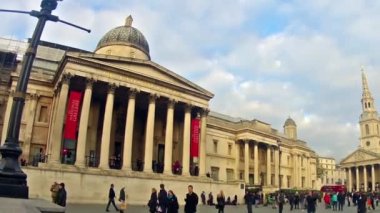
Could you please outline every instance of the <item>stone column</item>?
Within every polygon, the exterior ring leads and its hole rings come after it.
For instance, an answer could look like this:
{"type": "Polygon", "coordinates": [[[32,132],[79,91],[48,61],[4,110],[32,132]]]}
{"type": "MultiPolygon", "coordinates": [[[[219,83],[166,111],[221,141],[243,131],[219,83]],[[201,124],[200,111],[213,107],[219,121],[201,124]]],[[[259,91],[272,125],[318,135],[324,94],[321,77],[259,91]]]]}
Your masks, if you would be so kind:
{"type": "Polygon", "coordinates": [[[23,150],[23,155],[26,157],[28,157],[30,153],[30,148],[33,131],[34,121],[35,123],[36,109],[39,95],[37,94],[30,94],[29,101],[29,108],[26,110],[24,111],[27,112],[29,114],[25,130],[25,138],[23,150]]]}
{"type": "Polygon", "coordinates": [[[244,152],[245,150],[244,155],[244,180],[246,184],[249,184],[249,141],[247,140],[245,141],[244,142],[244,149],[245,147],[244,152]]]}
{"type": "Polygon", "coordinates": [[[266,175],[267,181],[266,179],[267,184],[265,185],[270,186],[271,184],[271,148],[268,144],[267,147],[267,160],[266,169],[267,177],[266,175]]]}
{"type": "Polygon", "coordinates": [[[188,176],[189,175],[190,157],[190,140],[191,120],[191,105],[186,104],[188,105],[185,106],[184,124],[183,143],[183,151],[182,155],[183,157],[182,162],[183,166],[182,175],[188,176]]]}
{"type": "Polygon", "coordinates": [[[276,147],[274,150],[274,156],[275,160],[274,158],[275,164],[275,172],[274,185],[276,186],[280,186],[279,179],[279,160],[280,162],[279,156],[280,158],[279,153],[279,147],[276,147]]]}
{"type": "Polygon", "coordinates": [[[150,173],[153,171],[152,168],[153,148],[154,138],[155,113],[157,95],[153,94],[150,94],[149,99],[148,113],[147,117],[146,128],[145,149],[144,162],[144,172],[148,172],[150,173]]]}
{"type": "Polygon", "coordinates": [[[3,145],[6,139],[7,135],[8,128],[10,116],[12,106],[13,102],[13,98],[14,92],[13,89],[9,94],[7,102],[6,110],[4,116],[3,125],[1,141],[1,145],[3,145]]]}
{"type": "Polygon", "coordinates": [[[359,191],[360,187],[359,171],[359,168],[360,167],[356,166],[356,191],[359,191]]]}
{"type": "Polygon", "coordinates": [[[375,174],[375,170],[374,166],[376,165],[372,164],[371,167],[371,177],[372,187],[372,191],[375,191],[375,179],[376,181],[375,174]]]}
{"type": "Polygon", "coordinates": [[[59,95],[57,111],[53,127],[53,131],[51,141],[51,157],[49,161],[49,163],[56,164],[60,163],[61,159],[60,160],[61,154],[62,140],[63,126],[66,112],[66,108],[68,96],[69,88],[69,84],[71,76],[70,74],[65,74],[62,78],[61,90],[59,95]]]}
{"type": "MultiPolygon", "coordinates": [[[[51,153],[51,139],[53,136],[53,132],[55,121],[56,116],[57,114],[58,100],[59,94],[59,90],[56,88],[53,93],[53,101],[50,109],[49,122],[49,127],[47,141],[48,141],[45,154],[46,153],[51,153]]],[[[49,156],[48,159],[49,161],[49,156]]]]}
{"type": "Polygon", "coordinates": [[[136,96],[137,90],[131,88],[129,92],[128,103],[126,119],[124,140],[123,157],[123,165],[122,169],[127,171],[131,171],[132,169],[132,148],[133,138],[134,124],[135,110],[136,96]]]}
{"type": "Polygon", "coordinates": [[[175,100],[170,100],[168,101],[167,112],[166,126],[165,139],[165,146],[164,173],[167,174],[172,174],[172,165],[173,137],[173,133],[174,113],[175,100]]]}
{"type": "Polygon", "coordinates": [[[79,167],[85,167],[86,165],[86,157],[85,159],[86,151],[87,134],[88,126],[89,114],[90,110],[92,94],[93,79],[86,79],[86,86],[82,105],[81,110],[79,127],[78,138],[76,154],[76,158],[75,165],[79,167]]]}
{"type": "Polygon", "coordinates": [[[199,176],[206,176],[206,137],[206,133],[207,127],[206,129],[207,123],[207,116],[209,111],[207,109],[203,109],[201,115],[201,128],[200,151],[200,157],[199,172],[199,176]]]}
{"type": "Polygon", "coordinates": [[[299,164],[298,170],[299,168],[298,175],[298,179],[300,188],[303,188],[302,183],[302,166],[303,168],[302,163],[302,159],[301,155],[298,155],[298,166],[299,164]]]}
{"type": "Polygon", "coordinates": [[[367,169],[366,166],[363,166],[364,181],[364,191],[367,191],[368,187],[367,173],[367,169]]]}
{"type": "Polygon", "coordinates": [[[110,84],[108,90],[103,123],[103,128],[101,142],[101,148],[100,159],[99,168],[104,169],[109,169],[109,156],[110,146],[111,130],[113,113],[114,99],[114,94],[116,87],[114,84],[110,84]]]}
{"type": "Polygon", "coordinates": [[[352,192],[352,179],[351,168],[348,168],[348,191],[351,192],[352,192]]]}
{"type": "Polygon", "coordinates": [[[292,181],[293,183],[293,188],[296,187],[297,187],[297,162],[296,158],[297,160],[297,155],[295,154],[292,155],[293,165],[293,175],[290,177],[294,180],[292,181]]]}
{"type": "Polygon", "coordinates": [[[311,169],[310,161],[310,157],[306,157],[306,175],[305,179],[306,185],[307,188],[311,188],[311,176],[310,167],[311,169]]]}
{"type": "Polygon", "coordinates": [[[240,172],[240,146],[237,140],[235,143],[235,180],[240,180],[239,174],[240,172]]]}
{"type": "Polygon", "coordinates": [[[258,146],[258,142],[255,141],[254,144],[254,183],[255,185],[259,185],[259,167],[258,169],[259,165],[258,146]]]}

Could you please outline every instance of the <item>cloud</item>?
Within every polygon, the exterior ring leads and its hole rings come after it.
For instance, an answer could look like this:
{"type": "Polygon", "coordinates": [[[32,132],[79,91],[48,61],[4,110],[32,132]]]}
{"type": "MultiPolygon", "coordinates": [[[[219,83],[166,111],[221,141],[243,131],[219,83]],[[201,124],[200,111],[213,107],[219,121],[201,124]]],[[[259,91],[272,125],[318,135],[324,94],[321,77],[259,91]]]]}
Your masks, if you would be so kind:
{"type": "MultiPolygon", "coordinates": [[[[168,68],[211,91],[216,95],[210,103],[212,110],[233,116],[251,119],[256,118],[271,124],[275,128],[282,130],[283,123],[289,115],[295,120],[298,126],[298,135],[320,154],[332,156],[340,159],[355,149],[359,143],[358,118],[361,112],[361,83],[360,66],[365,65],[371,91],[377,101],[380,96],[380,88],[376,84],[380,79],[380,62],[380,37],[379,16],[380,2],[347,0],[342,7],[342,2],[324,0],[308,2],[299,0],[289,1],[269,0],[241,1],[204,1],[198,0],[185,2],[172,0],[163,2],[127,0],[107,1],[96,0],[92,1],[79,0],[59,2],[59,7],[53,12],[63,19],[91,29],[92,33],[88,34],[77,29],[57,23],[50,23],[46,26],[42,39],[89,50],[94,50],[99,39],[110,29],[124,24],[124,18],[130,14],[134,17],[134,25],[145,35],[150,45],[152,60],[168,68]]],[[[1,13],[2,21],[0,36],[12,36],[19,39],[31,37],[36,20],[26,15],[15,15],[1,13]]],[[[35,9],[41,0],[5,1],[1,7],[26,10],[35,9]]]]}

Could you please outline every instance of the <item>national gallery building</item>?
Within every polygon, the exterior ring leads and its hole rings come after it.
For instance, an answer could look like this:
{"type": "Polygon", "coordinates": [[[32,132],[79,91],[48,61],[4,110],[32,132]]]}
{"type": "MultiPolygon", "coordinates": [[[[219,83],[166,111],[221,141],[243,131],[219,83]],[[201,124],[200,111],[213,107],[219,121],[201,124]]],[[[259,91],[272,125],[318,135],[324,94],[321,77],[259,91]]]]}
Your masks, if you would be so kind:
{"type": "MultiPolygon", "coordinates": [[[[128,16],[124,25],[112,29],[101,38],[96,47],[94,53],[49,42],[41,42],[29,82],[20,135],[20,145],[23,151],[20,161],[24,172],[28,175],[28,184],[31,197],[50,199],[50,185],[54,182],[65,182],[68,193],[68,202],[101,203],[107,200],[109,184],[114,183],[117,191],[125,185],[129,203],[146,204],[152,187],[158,188],[163,183],[177,194],[179,201],[183,201],[189,183],[199,195],[202,191],[216,193],[223,189],[227,197],[237,195],[240,203],[247,188],[255,189],[266,193],[286,188],[307,189],[317,189],[320,185],[317,175],[317,154],[297,137],[297,126],[294,120],[287,118],[281,131],[272,128],[270,124],[257,120],[247,120],[217,113],[209,109],[209,101],[214,97],[212,93],[151,60],[148,42],[142,33],[132,25],[132,17],[128,16]]],[[[22,60],[20,54],[26,49],[27,43],[8,39],[0,39],[0,114],[1,144],[5,142],[15,86],[19,77],[22,60]]]]}

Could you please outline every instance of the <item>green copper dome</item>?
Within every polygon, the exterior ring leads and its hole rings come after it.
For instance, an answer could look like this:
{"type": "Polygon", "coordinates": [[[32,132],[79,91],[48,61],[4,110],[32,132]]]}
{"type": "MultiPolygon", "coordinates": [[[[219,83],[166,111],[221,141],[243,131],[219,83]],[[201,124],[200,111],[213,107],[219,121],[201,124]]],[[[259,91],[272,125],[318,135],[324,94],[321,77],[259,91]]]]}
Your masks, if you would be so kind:
{"type": "Polygon", "coordinates": [[[126,19],[126,23],[124,26],[120,26],[113,29],[106,33],[99,42],[96,48],[96,50],[100,49],[100,48],[112,45],[122,45],[131,46],[140,50],[149,56],[149,46],[147,41],[143,34],[137,29],[131,26],[133,20],[131,16],[127,16],[129,17],[126,19]]]}

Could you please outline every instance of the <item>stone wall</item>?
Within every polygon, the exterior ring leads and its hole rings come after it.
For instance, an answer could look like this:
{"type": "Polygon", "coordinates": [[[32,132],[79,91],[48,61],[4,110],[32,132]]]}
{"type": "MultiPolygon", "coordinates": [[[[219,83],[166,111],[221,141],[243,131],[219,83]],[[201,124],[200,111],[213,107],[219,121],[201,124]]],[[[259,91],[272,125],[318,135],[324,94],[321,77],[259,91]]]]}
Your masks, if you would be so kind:
{"type": "Polygon", "coordinates": [[[51,200],[51,195],[50,188],[54,181],[65,183],[68,197],[67,198],[67,203],[101,203],[106,204],[108,197],[108,192],[111,182],[115,185],[116,196],[118,197],[120,189],[124,186],[128,197],[126,201],[130,204],[146,205],[150,197],[151,190],[154,186],[158,190],[161,183],[165,184],[167,190],[173,190],[177,196],[180,204],[184,204],[184,199],[187,192],[187,185],[192,184],[195,192],[199,195],[199,202],[201,202],[200,195],[202,191],[206,191],[206,199],[209,192],[213,193],[215,203],[216,195],[220,190],[224,191],[226,197],[231,195],[231,200],[235,194],[238,196],[238,202],[243,203],[244,189],[240,189],[240,183],[236,182],[231,184],[216,182],[208,178],[172,176],[168,176],[160,174],[147,174],[140,172],[129,172],[109,170],[106,171],[97,169],[78,169],[72,166],[68,166],[64,165],[63,167],[51,169],[52,168],[42,168],[24,167],[23,170],[28,176],[29,194],[30,198],[39,198],[51,200]]]}

